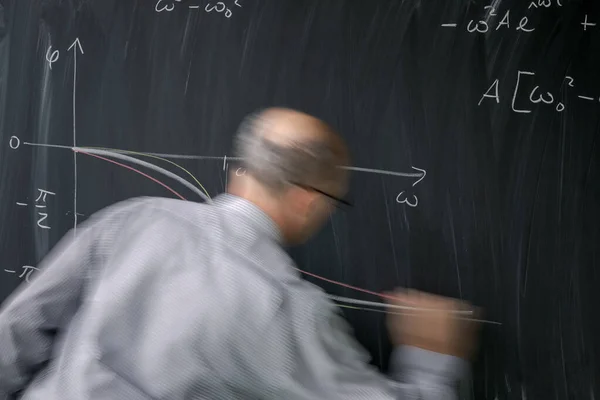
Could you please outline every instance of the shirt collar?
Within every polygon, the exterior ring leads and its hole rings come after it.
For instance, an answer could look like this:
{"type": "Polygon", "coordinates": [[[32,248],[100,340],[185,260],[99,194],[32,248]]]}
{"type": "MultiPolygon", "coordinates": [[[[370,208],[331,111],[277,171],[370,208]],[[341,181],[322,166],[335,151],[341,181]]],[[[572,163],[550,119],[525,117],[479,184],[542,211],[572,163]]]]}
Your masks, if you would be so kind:
{"type": "Polygon", "coordinates": [[[276,224],[266,213],[253,203],[241,197],[227,193],[223,193],[213,199],[213,204],[218,207],[239,213],[249,220],[253,225],[279,244],[283,242],[283,238],[280,230],[276,224]]]}

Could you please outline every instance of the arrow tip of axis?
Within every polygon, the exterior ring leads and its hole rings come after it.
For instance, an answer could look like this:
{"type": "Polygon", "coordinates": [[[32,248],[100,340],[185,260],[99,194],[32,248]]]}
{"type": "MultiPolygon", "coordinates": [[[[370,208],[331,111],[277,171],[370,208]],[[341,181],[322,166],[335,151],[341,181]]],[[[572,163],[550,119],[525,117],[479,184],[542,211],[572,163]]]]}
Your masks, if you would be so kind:
{"type": "Polygon", "coordinates": [[[79,38],[76,38],[72,44],[68,47],[68,50],[71,50],[76,44],[79,49],[79,51],[83,54],[84,54],[84,50],[83,49],[80,41],[79,38]]]}

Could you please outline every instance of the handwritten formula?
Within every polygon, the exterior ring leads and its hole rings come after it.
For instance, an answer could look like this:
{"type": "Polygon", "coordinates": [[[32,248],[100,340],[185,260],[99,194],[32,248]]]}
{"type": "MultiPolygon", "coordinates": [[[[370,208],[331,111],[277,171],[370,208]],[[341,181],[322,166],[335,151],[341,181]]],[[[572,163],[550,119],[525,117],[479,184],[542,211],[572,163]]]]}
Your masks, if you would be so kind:
{"type": "MultiPolygon", "coordinates": [[[[502,13],[498,13],[496,9],[493,5],[489,5],[482,8],[485,10],[483,18],[479,20],[472,19],[467,22],[465,29],[468,33],[478,33],[482,34],[490,32],[499,31],[510,29],[527,33],[535,31],[535,27],[531,26],[528,16],[516,16],[512,14],[510,8],[502,13]]],[[[538,0],[530,2],[528,9],[548,8],[552,6],[562,7],[561,0],[538,0]]],[[[597,26],[596,22],[590,21],[586,13],[581,23],[582,29],[586,31],[590,28],[597,26]]],[[[457,28],[459,23],[451,22],[445,22],[440,25],[444,28],[457,28]]]]}
{"type": "MultiPolygon", "coordinates": [[[[207,2],[204,6],[204,11],[208,13],[222,13],[226,18],[230,18],[233,14],[232,10],[236,7],[242,7],[240,0],[230,0],[228,1],[221,1],[217,2],[211,1],[207,2]]],[[[155,11],[159,13],[164,12],[169,12],[173,11],[178,3],[181,3],[182,0],[157,0],[155,7],[155,11]]],[[[201,10],[201,5],[189,5],[188,8],[192,10],[201,10]]]]}
{"type": "MultiPolygon", "coordinates": [[[[486,12],[484,18],[478,21],[471,19],[465,27],[467,32],[472,33],[486,33],[492,29],[496,31],[507,29],[513,29],[524,32],[532,32],[536,29],[530,26],[529,20],[527,16],[520,16],[520,18],[511,15],[511,10],[507,10],[501,15],[498,14],[493,5],[483,7],[486,12]],[[518,22],[515,26],[516,19],[518,22]],[[496,24],[494,28],[492,27],[496,24]]],[[[458,27],[458,23],[444,23],[440,25],[445,28],[454,28],[458,27]]]]}
{"type": "MultiPolygon", "coordinates": [[[[565,105],[561,102],[556,100],[557,95],[548,91],[544,91],[540,86],[535,84],[535,73],[531,71],[523,71],[519,70],[517,73],[515,86],[512,94],[511,107],[513,112],[526,114],[531,113],[534,105],[541,104],[554,107],[557,112],[561,112],[565,110],[565,105]],[[517,104],[517,100],[522,92],[528,94],[527,100],[521,104],[517,104]]],[[[477,104],[480,105],[486,100],[495,101],[498,105],[501,101],[501,96],[499,92],[499,79],[496,79],[482,96],[477,104]]],[[[575,81],[573,77],[566,75],[561,86],[565,90],[575,90],[575,81]]],[[[587,94],[577,93],[577,98],[586,102],[600,102],[600,97],[594,97],[587,94]]]]}

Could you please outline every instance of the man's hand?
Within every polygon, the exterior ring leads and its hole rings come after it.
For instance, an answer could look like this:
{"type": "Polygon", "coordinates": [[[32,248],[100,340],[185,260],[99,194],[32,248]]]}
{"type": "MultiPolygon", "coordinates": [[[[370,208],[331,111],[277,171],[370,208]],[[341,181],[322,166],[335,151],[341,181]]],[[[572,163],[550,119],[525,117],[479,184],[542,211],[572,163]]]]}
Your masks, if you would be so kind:
{"type": "Polygon", "coordinates": [[[479,323],[473,320],[479,317],[478,312],[466,302],[416,291],[397,290],[386,294],[386,302],[391,305],[406,307],[406,309],[391,309],[388,315],[388,329],[392,342],[395,346],[404,345],[413,346],[440,353],[452,355],[465,359],[469,359],[476,347],[479,323]]]}

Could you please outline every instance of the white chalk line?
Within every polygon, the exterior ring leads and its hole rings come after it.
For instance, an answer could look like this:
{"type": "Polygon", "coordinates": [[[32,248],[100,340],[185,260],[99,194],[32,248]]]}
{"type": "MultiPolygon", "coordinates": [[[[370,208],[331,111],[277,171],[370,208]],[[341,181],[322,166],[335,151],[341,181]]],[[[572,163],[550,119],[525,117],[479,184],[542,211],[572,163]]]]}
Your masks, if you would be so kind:
{"type": "MultiPolygon", "coordinates": [[[[185,159],[208,160],[224,160],[238,161],[243,159],[239,157],[223,156],[211,156],[189,155],[167,153],[141,152],[142,153],[169,159],[185,159]]],[[[340,168],[354,171],[384,175],[398,176],[403,177],[422,178],[426,175],[422,172],[410,173],[392,171],[388,170],[368,168],[349,166],[344,166],[340,168]]],[[[25,145],[37,147],[60,148],[74,150],[73,146],[28,142],[23,142],[25,145]]],[[[85,146],[80,146],[81,149],[85,149],[85,146]]]]}

